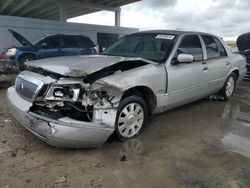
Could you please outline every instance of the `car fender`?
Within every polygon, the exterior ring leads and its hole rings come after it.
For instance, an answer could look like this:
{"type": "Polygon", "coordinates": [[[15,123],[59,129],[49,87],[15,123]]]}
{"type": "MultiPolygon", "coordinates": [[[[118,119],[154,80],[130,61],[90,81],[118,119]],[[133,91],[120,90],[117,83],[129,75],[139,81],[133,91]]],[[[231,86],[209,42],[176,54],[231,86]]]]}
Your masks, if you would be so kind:
{"type": "Polygon", "coordinates": [[[164,64],[158,65],[148,64],[150,65],[147,65],[130,70],[116,73],[110,76],[105,77],[98,80],[95,82],[104,82],[110,85],[115,86],[119,88],[124,92],[134,87],[141,86],[147,87],[151,89],[154,93],[155,95],[163,93],[165,93],[166,89],[167,76],[164,64]]]}
{"type": "Polygon", "coordinates": [[[26,52],[21,52],[16,54],[16,60],[19,61],[20,61],[21,58],[26,55],[33,55],[37,60],[37,53],[32,51],[24,51],[26,52]]]}

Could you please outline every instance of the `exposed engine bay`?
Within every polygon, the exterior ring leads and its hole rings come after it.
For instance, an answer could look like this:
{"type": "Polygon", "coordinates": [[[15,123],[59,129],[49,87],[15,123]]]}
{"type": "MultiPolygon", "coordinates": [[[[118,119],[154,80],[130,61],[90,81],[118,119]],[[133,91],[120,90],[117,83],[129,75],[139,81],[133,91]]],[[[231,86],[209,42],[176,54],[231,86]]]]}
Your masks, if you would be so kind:
{"type": "Polygon", "coordinates": [[[122,62],[115,64],[93,73],[83,78],[74,78],[62,75],[34,67],[29,67],[28,71],[37,73],[41,75],[57,80],[49,84],[44,84],[32,105],[30,111],[56,120],[64,117],[68,117],[80,121],[90,122],[92,121],[105,123],[114,125],[115,122],[116,110],[122,97],[124,92],[123,89],[105,82],[101,78],[122,72],[148,64],[147,62],[141,61],[130,61],[126,62],[122,62]]]}

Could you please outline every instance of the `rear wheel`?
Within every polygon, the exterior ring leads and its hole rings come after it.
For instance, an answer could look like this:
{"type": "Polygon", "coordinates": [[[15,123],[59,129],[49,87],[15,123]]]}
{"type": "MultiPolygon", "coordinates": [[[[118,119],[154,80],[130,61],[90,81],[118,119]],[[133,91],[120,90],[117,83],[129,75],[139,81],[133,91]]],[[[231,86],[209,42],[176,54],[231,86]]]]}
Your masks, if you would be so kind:
{"type": "Polygon", "coordinates": [[[24,55],[24,56],[20,58],[19,65],[20,70],[25,70],[27,68],[25,64],[25,62],[31,61],[36,59],[35,58],[33,55],[24,55]]]}
{"type": "Polygon", "coordinates": [[[236,83],[237,79],[236,81],[236,76],[233,72],[227,79],[222,90],[221,91],[222,95],[224,98],[224,100],[228,100],[231,99],[234,92],[235,91],[236,83]]]}
{"type": "Polygon", "coordinates": [[[120,104],[118,108],[116,120],[116,126],[115,130],[116,134],[120,140],[124,140],[132,138],[140,134],[144,126],[148,116],[148,109],[146,104],[143,98],[133,95],[135,96],[130,96],[124,99],[120,104]]]}

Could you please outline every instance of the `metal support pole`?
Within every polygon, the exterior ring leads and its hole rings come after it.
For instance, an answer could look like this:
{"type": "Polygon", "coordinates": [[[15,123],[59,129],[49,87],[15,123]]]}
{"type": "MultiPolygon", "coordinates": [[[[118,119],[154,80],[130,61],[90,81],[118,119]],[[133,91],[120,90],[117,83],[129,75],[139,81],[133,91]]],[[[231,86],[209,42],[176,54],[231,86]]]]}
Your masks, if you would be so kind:
{"type": "Polygon", "coordinates": [[[64,3],[60,3],[59,5],[60,15],[60,21],[62,22],[66,22],[67,20],[67,14],[66,5],[64,3]]]}
{"type": "Polygon", "coordinates": [[[115,11],[115,25],[116,27],[120,27],[120,21],[121,13],[121,9],[119,9],[115,11]]]}

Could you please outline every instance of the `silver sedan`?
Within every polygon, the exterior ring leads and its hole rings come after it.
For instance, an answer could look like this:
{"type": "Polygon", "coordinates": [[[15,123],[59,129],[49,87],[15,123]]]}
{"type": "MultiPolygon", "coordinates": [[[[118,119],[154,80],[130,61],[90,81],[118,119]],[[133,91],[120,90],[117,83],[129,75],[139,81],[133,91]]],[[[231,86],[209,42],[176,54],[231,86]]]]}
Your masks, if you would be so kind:
{"type": "Polygon", "coordinates": [[[113,133],[121,140],[132,138],[141,133],[149,115],[166,111],[171,109],[203,98],[213,94],[220,94],[225,100],[229,100],[233,95],[237,82],[241,81],[246,73],[246,58],[239,54],[233,54],[221,38],[206,33],[177,31],[158,30],[135,33],[125,36],[108,48],[100,55],[66,57],[45,59],[27,63],[28,69],[19,74],[14,85],[8,89],[7,94],[10,109],[21,124],[41,139],[54,146],[63,147],[86,147],[91,148],[101,146],[113,133]]]}

